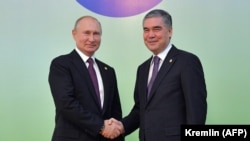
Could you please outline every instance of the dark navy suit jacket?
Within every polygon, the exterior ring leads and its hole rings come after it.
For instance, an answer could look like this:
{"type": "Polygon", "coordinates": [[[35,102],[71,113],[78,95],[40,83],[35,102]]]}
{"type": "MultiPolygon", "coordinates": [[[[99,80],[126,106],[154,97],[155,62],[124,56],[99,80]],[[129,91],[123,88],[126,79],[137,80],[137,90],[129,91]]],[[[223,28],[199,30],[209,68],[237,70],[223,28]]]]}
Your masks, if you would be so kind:
{"type": "Polygon", "coordinates": [[[195,55],[178,49],[173,45],[162,65],[154,82],[149,98],[147,100],[147,86],[150,63],[152,58],[150,58],[138,67],[134,92],[134,98],[135,104],[129,115],[125,117],[122,121],[125,127],[126,135],[129,134],[139,127],[139,135],[140,141],[180,141],[180,128],[182,124],[205,124],[207,111],[207,104],[206,100],[207,94],[205,80],[202,66],[199,58],[195,55]]]}
{"type": "MultiPolygon", "coordinates": [[[[112,117],[118,119],[122,119],[122,113],[119,95],[118,93],[116,76],[113,68],[96,59],[96,62],[99,68],[103,82],[104,88],[104,102],[103,109],[101,109],[97,100],[92,82],[86,66],[82,60],[77,52],[74,50],[69,54],[60,56],[54,59],[53,60],[50,67],[49,78],[49,82],[52,94],[56,109],[55,127],[52,139],[52,141],[106,141],[99,133],[100,130],[104,123],[104,119],[108,119],[112,117]]],[[[117,141],[121,141],[124,139],[122,137],[117,139],[117,141]]]]}

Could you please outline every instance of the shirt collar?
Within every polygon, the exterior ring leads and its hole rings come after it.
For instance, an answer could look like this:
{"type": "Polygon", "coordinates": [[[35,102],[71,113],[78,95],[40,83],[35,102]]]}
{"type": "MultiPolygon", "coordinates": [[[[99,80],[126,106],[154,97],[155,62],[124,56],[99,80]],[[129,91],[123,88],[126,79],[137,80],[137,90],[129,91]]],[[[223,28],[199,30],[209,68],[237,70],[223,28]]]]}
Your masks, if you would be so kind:
{"type": "MultiPolygon", "coordinates": [[[[161,52],[158,54],[157,55],[161,60],[164,60],[166,57],[168,53],[172,47],[172,45],[170,42],[167,47],[161,52]]],[[[153,57],[156,56],[156,55],[153,55],[153,57]]],[[[153,63],[153,61],[150,62],[153,63]]],[[[153,60],[153,59],[152,58],[152,60],[153,60]]]]}
{"type": "MultiPolygon", "coordinates": [[[[75,49],[76,51],[80,56],[82,60],[86,63],[88,58],[89,58],[89,56],[88,56],[83,53],[76,47],[75,49]]],[[[95,64],[95,59],[94,55],[90,57],[92,58],[93,60],[95,64]]]]}

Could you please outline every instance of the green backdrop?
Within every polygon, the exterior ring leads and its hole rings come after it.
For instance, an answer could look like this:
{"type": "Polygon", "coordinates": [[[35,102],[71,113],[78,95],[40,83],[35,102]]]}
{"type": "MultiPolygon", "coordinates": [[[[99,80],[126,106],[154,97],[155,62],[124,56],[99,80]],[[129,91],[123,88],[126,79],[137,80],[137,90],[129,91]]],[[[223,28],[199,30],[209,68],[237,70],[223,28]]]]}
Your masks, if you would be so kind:
{"type": "MultiPolygon", "coordinates": [[[[0,141],[46,141],[50,140],[53,131],[55,110],[48,83],[48,76],[50,61],[56,56],[70,52],[75,46],[71,34],[71,30],[76,19],[83,15],[91,15],[96,17],[102,22],[103,30],[102,44],[96,55],[96,57],[113,66],[116,70],[119,88],[124,116],[128,114],[133,104],[133,91],[137,66],[147,59],[151,54],[144,45],[142,38],[142,19],[146,12],[138,15],[124,18],[113,18],[95,14],[81,6],[74,0],[50,0],[36,1],[32,0],[12,1],[1,1],[0,2],[0,100],[0,141]]],[[[249,61],[250,43],[249,41],[250,33],[249,27],[250,23],[250,0],[212,0],[208,1],[192,0],[185,1],[177,0],[164,0],[153,8],[161,8],[169,11],[173,18],[173,37],[172,41],[178,48],[192,52],[199,56],[204,68],[208,94],[208,105],[207,124],[250,124],[250,118],[249,101],[250,99],[250,79],[249,75],[250,69],[249,61]]],[[[134,141],[138,140],[138,130],[127,137],[127,141],[134,141]]]]}

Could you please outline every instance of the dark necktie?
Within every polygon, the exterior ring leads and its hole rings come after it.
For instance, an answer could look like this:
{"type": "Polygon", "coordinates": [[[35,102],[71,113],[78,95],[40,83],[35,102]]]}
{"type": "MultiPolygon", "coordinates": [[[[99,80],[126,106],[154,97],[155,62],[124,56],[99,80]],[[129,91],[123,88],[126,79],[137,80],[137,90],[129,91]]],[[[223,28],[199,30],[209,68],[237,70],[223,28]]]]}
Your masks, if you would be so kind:
{"type": "Polygon", "coordinates": [[[151,78],[148,84],[148,98],[153,84],[158,72],[160,58],[157,56],[156,55],[153,59],[153,69],[152,73],[151,78]]]}
{"type": "Polygon", "coordinates": [[[94,62],[92,58],[90,58],[86,61],[89,63],[88,70],[92,80],[95,90],[96,95],[99,103],[101,107],[101,102],[100,98],[99,89],[98,82],[95,70],[94,69],[93,64],[94,62]]]}

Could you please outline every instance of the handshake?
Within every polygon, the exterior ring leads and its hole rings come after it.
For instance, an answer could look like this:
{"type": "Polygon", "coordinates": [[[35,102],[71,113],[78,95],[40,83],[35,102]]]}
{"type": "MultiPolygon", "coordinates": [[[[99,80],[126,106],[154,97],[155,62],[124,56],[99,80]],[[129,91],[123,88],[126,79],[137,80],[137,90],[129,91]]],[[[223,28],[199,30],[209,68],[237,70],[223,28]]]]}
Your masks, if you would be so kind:
{"type": "Polygon", "coordinates": [[[112,139],[116,138],[122,134],[124,133],[124,129],[123,124],[119,121],[113,118],[111,118],[109,119],[104,121],[104,126],[102,130],[101,129],[100,134],[106,138],[112,139]]]}

